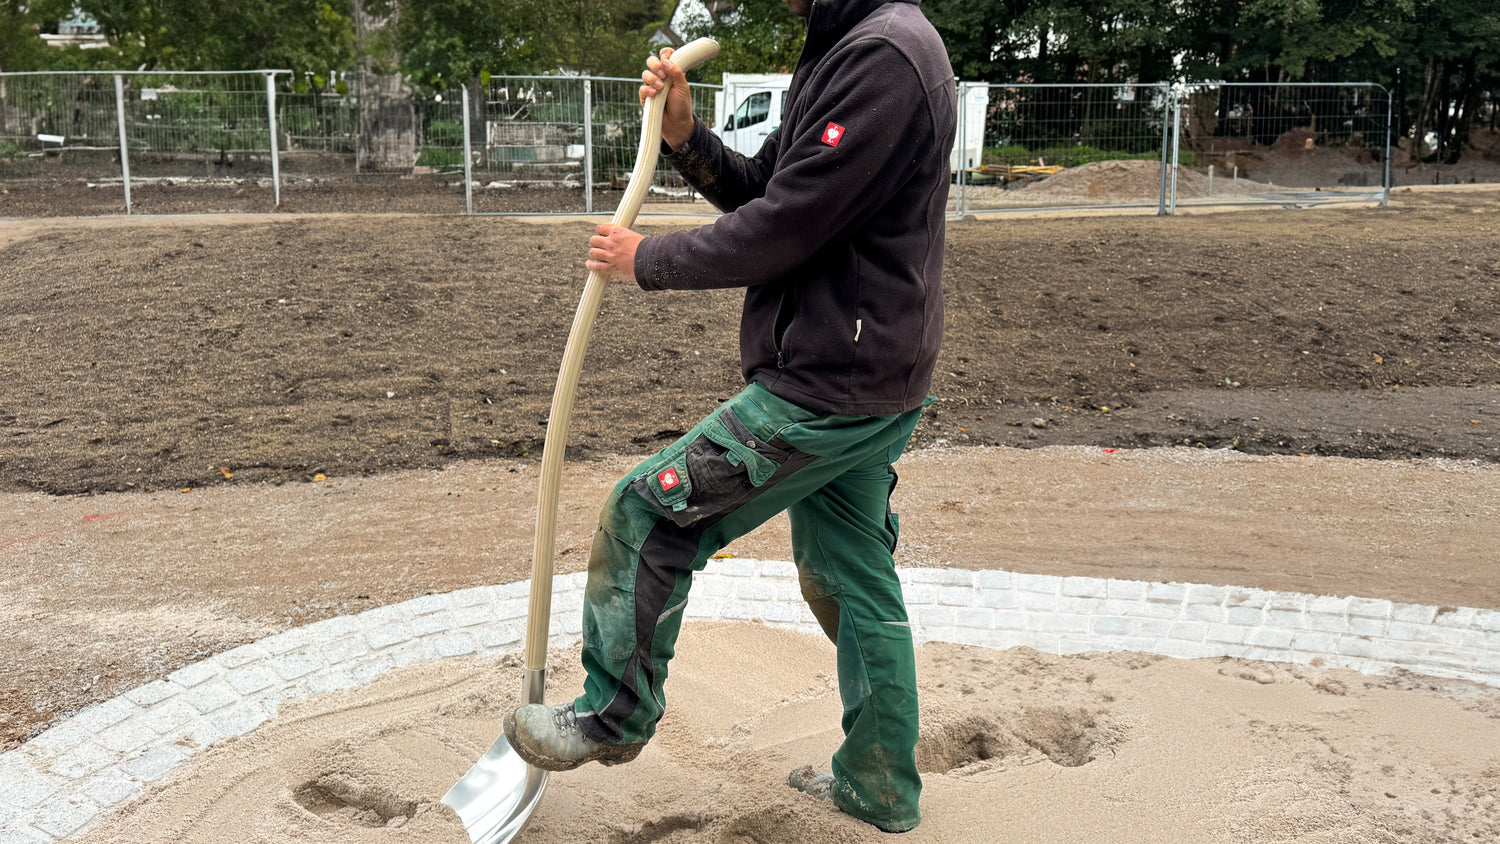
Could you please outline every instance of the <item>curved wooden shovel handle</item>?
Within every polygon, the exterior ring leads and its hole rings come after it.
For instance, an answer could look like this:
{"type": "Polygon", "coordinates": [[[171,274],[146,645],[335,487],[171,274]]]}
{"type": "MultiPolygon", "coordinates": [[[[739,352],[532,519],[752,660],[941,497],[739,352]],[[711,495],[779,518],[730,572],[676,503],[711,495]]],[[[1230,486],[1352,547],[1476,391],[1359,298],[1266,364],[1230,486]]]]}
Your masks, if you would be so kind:
{"type": "MultiPolygon", "coordinates": [[[[537,511],[525,657],[527,670],[538,671],[545,667],[550,620],[556,516],[561,470],[576,388],[592,327],[609,279],[594,271],[589,274],[564,352],[560,373],[556,384],[543,453],[537,511]]],[[[659,155],[662,117],[670,87],[646,100],[643,110],[643,125],[636,163],[626,192],[612,219],[615,226],[632,227],[653,177],[659,155]]],[[[711,38],[700,38],[675,51],[670,60],[685,71],[719,54],[719,44],[711,38]]],[[[538,699],[523,702],[540,702],[541,689],[539,684],[532,692],[538,699]]]]}

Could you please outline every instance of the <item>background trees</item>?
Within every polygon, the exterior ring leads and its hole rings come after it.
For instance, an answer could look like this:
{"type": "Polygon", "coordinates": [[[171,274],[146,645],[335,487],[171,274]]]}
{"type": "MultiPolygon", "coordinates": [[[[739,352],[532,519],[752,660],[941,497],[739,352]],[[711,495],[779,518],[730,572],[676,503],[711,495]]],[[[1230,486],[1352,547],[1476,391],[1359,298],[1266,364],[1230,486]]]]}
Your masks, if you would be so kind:
{"type": "MultiPolygon", "coordinates": [[[[1492,0],[924,0],[922,8],[943,35],[961,79],[998,82],[1152,82],[1183,78],[1248,82],[1369,81],[1395,89],[1401,101],[1401,129],[1429,159],[1453,160],[1479,125],[1494,129],[1500,85],[1500,4],[1492,0]]],[[[379,60],[423,90],[481,81],[486,75],[566,72],[636,77],[652,34],[672,19],[677,0],[235,0],[0,0],[0,69],[106,68],[214,69],[293,68],[301,85],[320,87],[325,76],[379,60]],[[35,35],[76,9],[96,19],[111,42],[108,50],[47,49],[35,35]],[[357,40],[353,20],[356,1],[371,15],[393,21],[387,28],[357,40]]],[[[704,68],[702,79],[714,82],[723,71],[753,72],[790,70],[800,52],[805,24],[789,15],[783,0],[710,1],[713,13],[694,22],[682,36],[712,34],[722,42],[721,59],[704,68]]]]}

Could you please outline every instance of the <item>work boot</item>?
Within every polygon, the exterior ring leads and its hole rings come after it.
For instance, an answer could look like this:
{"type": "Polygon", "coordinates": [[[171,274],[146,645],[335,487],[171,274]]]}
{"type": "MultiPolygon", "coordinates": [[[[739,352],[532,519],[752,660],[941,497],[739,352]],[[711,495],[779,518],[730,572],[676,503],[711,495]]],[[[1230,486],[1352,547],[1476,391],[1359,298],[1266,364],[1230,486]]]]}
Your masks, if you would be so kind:
{"type": "Polygon", "coordinates": [[[805,765],[790,772],[788,776],[788,785],[797,790],[803,792],[820,801],[830,800],[843,812],[866,822],[885,832],[894,833],[907,832],[916,827],[917,822],[903,823],[883,823],[866,816],[857,811],[857,801],[854,807],[845,805],[840,798],[848,799],[852,792],[845,788],[839,795],[835,795],[836,778],[830,773],[822,772],[810,765],[805,765]]]}
{"type": "Polygon", "coordinates": [[[793,770],[788,777],[788,785],[795,789],[808,794],[819,800],[828,799],[835,781],[833,774],[820,772],[811,765],[805,765],[793,770]]]}
{"type": "Polygon", "coordinates": [[[551,771],[571,770],[591,761],[597,761],[605,765],[621,764],[636,759],[644,744],[608,744],[592,740],[579,729],[572,702],[549,707],[543,704],[526,704],[507,716],[502,727],[513,749],[532,766],[551,771]]]}

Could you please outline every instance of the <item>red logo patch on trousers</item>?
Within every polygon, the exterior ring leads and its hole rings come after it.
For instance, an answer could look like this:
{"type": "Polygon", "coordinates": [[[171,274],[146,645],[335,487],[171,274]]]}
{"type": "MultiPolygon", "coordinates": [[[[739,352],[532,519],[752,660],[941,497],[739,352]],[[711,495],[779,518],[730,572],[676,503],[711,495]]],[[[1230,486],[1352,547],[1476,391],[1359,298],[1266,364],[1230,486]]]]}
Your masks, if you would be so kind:
{"type": "Polygon", "coordinates": [[[680,479],[674,469],[667,469],[657,476],[660,485],[663,491],[669,491],[680,484],[680,479]]]}
{"type": "Polygon", "coordinates": [[[844,127],[829,121],[822,136],[822,141],[826,144],[833,147],[837,147],[845,133],[844,127]]]}

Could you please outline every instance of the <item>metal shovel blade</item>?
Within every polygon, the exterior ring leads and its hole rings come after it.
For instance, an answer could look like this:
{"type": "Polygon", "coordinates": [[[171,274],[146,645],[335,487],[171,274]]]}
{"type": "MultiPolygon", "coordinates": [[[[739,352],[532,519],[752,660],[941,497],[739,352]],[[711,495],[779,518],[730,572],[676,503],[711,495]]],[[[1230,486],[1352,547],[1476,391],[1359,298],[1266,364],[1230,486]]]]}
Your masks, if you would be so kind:
{"type": "Polygon", "coordinates": [[[460,818],[474,844],[505,844],[521,833],[531,818],[545,791],[549,773],[524,761],[502,734],[485,754],[442,799],[460,818]]]}

